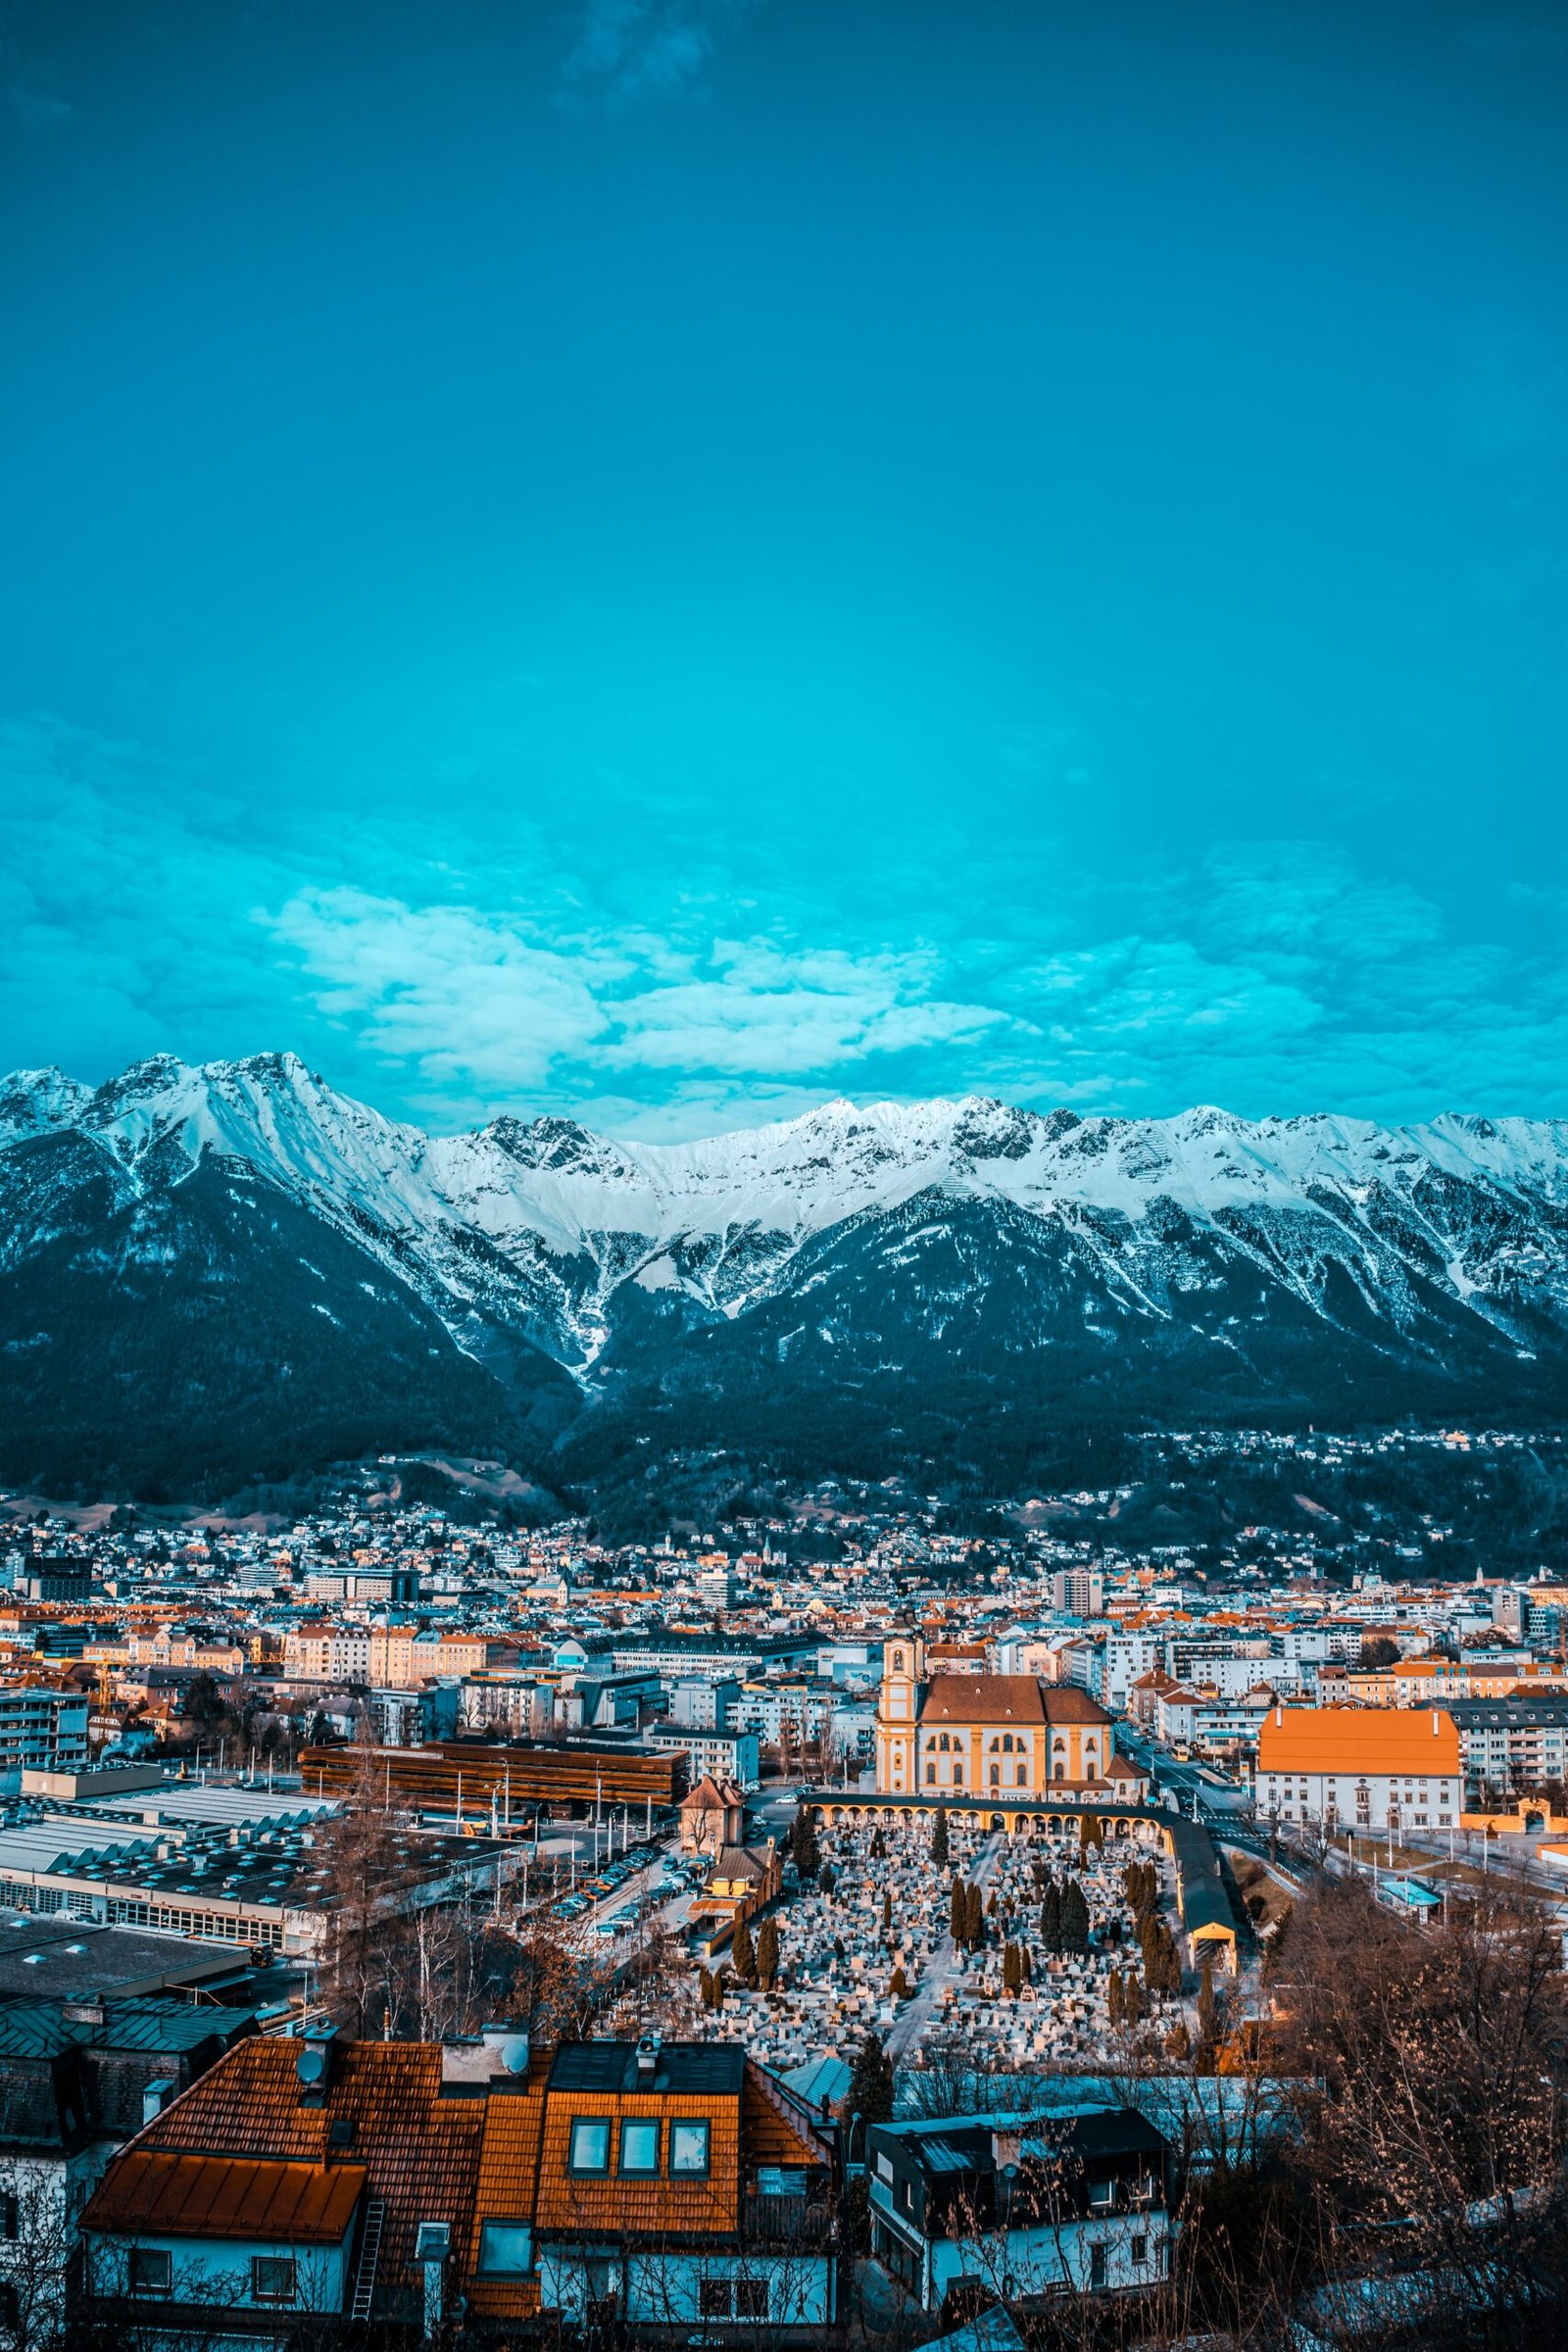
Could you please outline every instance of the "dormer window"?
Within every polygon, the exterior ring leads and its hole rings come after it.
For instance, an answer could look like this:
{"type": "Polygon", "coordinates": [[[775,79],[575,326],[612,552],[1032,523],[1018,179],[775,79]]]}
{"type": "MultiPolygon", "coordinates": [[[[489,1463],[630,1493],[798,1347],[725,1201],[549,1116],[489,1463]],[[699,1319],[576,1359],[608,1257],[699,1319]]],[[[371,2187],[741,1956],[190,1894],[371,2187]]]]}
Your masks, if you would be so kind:
{"type": "Polygon", "coordinates": [[[670,2122],[669,2170],[671,2177],[706,2177],[710,2169],[710,2125],[707,2120],[682,2119],[670,2122]]]}

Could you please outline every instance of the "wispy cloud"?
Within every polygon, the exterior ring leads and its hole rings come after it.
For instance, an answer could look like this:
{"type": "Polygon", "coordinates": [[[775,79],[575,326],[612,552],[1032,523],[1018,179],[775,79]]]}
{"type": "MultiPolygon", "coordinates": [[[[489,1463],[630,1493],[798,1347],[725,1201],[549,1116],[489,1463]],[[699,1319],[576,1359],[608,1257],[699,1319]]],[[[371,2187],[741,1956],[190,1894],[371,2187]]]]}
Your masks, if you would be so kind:
{"type": "Polygon", "coordinates": [[[602,103],[613,109],[644,101],[690,95],[702,87],[704,74],[721,39],[740,23],[766,4],[766,0],[584,0],[577,34],[561,72],[566,96],[602,103]]]}
{"type": "Polygon", "coordinates": [[[793,1113],[827,1096],[986,1091],[1034,1104],[1158,1112],[1205,1100],[1247,1112],[1324,1107],[1404,1119],[1446,1107],[1568,1111],[1568,994],[1559,887],[1548,877],[1509,900],[1511,937],[1485,937],[1396,876],[1372,874],[1313,841],[1219,846],[1190,871],[1129,877],[1116,867],[940,873],[931,862],[870,892],[854,872],[733,888],[716,868],[693,891],[687,844],[659,860],[656,835],[625,841],[618,888],[593,882],[545,834],[467,840],[459,822],[339,825],[328,853],[309,807],[277,814],[224,801],[196,773],[56,725],[0,730],[6,858],[0,861],[0,1064],[55,1060],[90,1079],[156,1050],[201,1058],[289,1045],[353,1092],[441,1127],[495,1113],[568,1108],[611,1130],[678,1137],[793,1113]]]}

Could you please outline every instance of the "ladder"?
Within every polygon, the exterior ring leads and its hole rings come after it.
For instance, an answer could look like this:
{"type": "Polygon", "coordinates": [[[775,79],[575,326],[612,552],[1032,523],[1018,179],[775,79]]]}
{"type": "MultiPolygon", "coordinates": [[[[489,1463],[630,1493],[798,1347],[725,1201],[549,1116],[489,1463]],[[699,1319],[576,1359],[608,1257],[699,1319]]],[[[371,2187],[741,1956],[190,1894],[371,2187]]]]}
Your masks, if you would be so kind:
{"type": "Polygon", "coordinates": [[[369,2199],[367,2205],[365,2229],[356,2275],[350,2317],[356,2321],[369,2321],[373,2299],[379,2251],[385,2220],[385,2203],[378,2199],[369,2199]]]}

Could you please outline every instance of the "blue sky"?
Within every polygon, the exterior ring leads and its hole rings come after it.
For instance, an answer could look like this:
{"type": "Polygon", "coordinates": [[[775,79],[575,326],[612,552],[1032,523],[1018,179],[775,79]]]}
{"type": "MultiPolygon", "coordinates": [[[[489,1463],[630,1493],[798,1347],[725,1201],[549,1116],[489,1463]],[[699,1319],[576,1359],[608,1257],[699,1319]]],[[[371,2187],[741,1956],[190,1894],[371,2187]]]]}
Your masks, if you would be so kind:
{"type": "Polygon", "coordinates": [[[1088,1109],[1568,1112],[1568,20],[1556,7],[1068,0],[7,0],[0,38],[0,1066],[50,1061],[93,1079],[152,1051],[199,1058],[291,1046],[345,1089],[437,1126],[550,1107],[653,1136],[712,1131],[824,1099],[973,1091],[1088,1109]]]}

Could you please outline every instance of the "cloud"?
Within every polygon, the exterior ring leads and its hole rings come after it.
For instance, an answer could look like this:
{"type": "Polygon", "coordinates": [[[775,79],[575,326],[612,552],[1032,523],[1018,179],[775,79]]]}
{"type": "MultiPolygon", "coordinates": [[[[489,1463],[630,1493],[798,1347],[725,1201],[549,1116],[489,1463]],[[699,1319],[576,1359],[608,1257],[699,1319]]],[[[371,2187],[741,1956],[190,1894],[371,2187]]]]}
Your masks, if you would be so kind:
{"type": "Polygon", "coordinates": [[[568,1110],[612,1131],[678,1138],[793,1114],[827,1097],[989,1092],[1034,1105],[1160,1112],[1212,1101],[1245,1113],[1328,1107],[1399,1120],[1449,1108],[1568,1113],[1568,975],[1562,951],[1565,898],[1549,866],[1506,896],[1501,936],[1488,936],[1462,893],[1447,907],[1313,841],[1216,846],[1200,864],[1159,876],[1117,861],[987,859],[975,870],[929,848],[876,879],[801,845],[742,890],[716,866],[694,888],[686,843],[662,862],[652,834],[619,835],[620,862],[593,881],[546,830],[466,832],[461,816],[340,819],[326,835],[307,795],[290,808],[225,797],[204,772],[53,723],[0,729],[0,1064],[55,1062],[93,1080],[156,1050],[199,1059],[290,1046],[351,1093],[442,1129],[514,1110],[568,1110]]]}
{"type": "Polygon", "coordinates": [[[784,952],[769,943],[715,943],[710,958],[714,975],[663,985],[618,1001],[612,1007],[622,1035],[603,1055],[608,1065],[734,1073],[751,1070],[788,1078],[978,1036],[1008,1017],[996,1007],[947,1001],[929,994],[937,977],[933,958],[925,953],[851,955],[840,951],[784,952]]]}
{"type": "Polygon", "coordinates": [[[782,950],[769,942],[716,942],[697,953],[637,932],[593,934],[567,953],[532,938],[520,917],[450,905],[418,908],[351,888],[304,892],[263,921],[294,955],[314,985],[316,1007],[330,1020],[353,1020],[362,1044],[392,1058],[413,1062],[428,1084],[457,1080],[485,1089],[536,1090],[573,1061],[589,1072],[709,1073],[776,1082],[973,1037],[1007,1017],[993,1007],[948,1002],[931,994],[937,970],[930,955],[782,950]]]}
{"type": "Polygon", "coordinates": [[[594,99],[614,110],[637,102],[688,95],[699,87],[705,71],[722,36],[765,4],[765,0],[584,0],[577,36],[561,70],[565,93],[594,99]]]}
{"type": "Polygon", "coordinates": [[[378,1054],[415,1063],[427,1081],[475,1080],[488,1087],[530,1089],[545,1083],[559,1060],[580,1056],[608,1025],[591,988],[592,966],[530,943],[510,922],[457,905],[417,908],[349,888],[308,891],[290,900],[275,916],[260,916],[317,983],[316,1005],[330,1019],[353,1019],[364,1044],[378,1054]]]}

